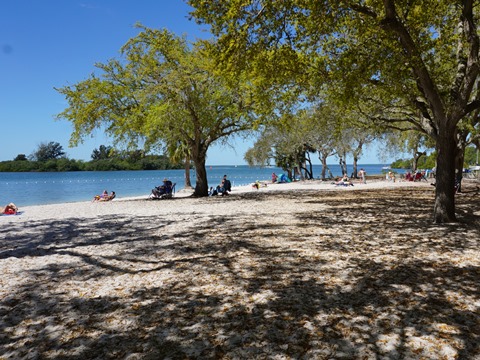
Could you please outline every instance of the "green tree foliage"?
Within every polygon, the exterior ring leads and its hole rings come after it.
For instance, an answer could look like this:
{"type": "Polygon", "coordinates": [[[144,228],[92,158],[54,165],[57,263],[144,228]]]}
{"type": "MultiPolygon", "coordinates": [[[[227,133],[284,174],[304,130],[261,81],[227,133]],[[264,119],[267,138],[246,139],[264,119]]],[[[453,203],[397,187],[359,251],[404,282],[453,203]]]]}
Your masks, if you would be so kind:
{"type": "Polygon", "coordinates": [[[91,155],[91,159],[94,160],[100,160],[107,159],[113,156],[114,155],[114,151],[113,147],[110,146],[100,145],[98,149],[94,149],[91,155]]]}
{"type": "MultiPolygon", "coordinates": [[[[462,168],[467,168],[476,164],[477,158],[477,152],[476,147],[470,145],[465,148],[465,152],[464,161],[462,168]]],[[[436,154],[437,153],[433,152],[421,158],[418,163],[418,169],[433,169],[436,165],[436,154]]],[[[412,169],[413,157],[408,159],[399,159],[391,163],[391,167],[401,169],[412,169]]]]}
{"type": "Polygon", "coordinates": [[[294,175],[294,169],[298,168],[301,178],[313,178],[311,163],[309,156],[309,152],[316,151],[309,147],[306,139],[308,131],[306,124],[299,119],[293,120],[305,112],[301,111],[295,115],[285,115],[276,122],[262,128],[258,137],[252,148],[247,151],[244,158],[250,166],[258,165],[260,166],[269,165],[271,160],[275,161],[276,166],[280,167],[287,172],[291,179],[294,175]]]}
{"type": "Polygon", "coordinates": [[[123,60],[111,60],[107,63],[95,65],[102,72],[100,76],[93,75],[89,78],[72,86],[66,86],[57,90],[66,97],[69,105],[57,118],[70,120],[75,127],[71,139],[71,144],[75,145],[96,128],[103,128],[118,141],[124,141],[134,144],[144,140],[147,146],[158,146],[160,142],[167,145],[181,142],[187,144],[196,172],[195,196],[208,196],[208,187],[205,164],[207,151],[212,144],[219,141],[226,141],[230,135],[249,129],[255,118],[243,77],[227,78],[218,75],[214,64],[206,51],[197,45],[190,46],[185,39],[176,36],[165,30],[157,30],[141,27],[141,32],[122,47],[123,60]]]}
{"type": "Polygon", "coordinates": [[[469,146],[466,148],[465,155],[465,163],[464,161],[465,167],[476,165],[479,165],[478,162],[479,161],[478,148],[477,148],[473,146],[469,146]]]}
{"type": "Polygon", "coordinates": [[[0,162],[0,172],[46,172],[69,171],[80,171],[84,170],[84,162],[80,160],[76,160],[64,158],[58,159],[52,159],[45,161],[32,161],[28,160],[10,161],[6,161],[0,162]]]}
{"type": "MultiPolygon", "coordinates": [[[[270,78],[281,86],[296,81],[310,97],[320,96],[326,87],[331,91],[343,89],[338,98],[354,101],[372,99],[369,111],[378,110],[376,120],[388,120],[390,125],[405,121],[434,139],[437,154],[437,183],[433,216],[435,223],[456,222],[454,187],[456,157],[462,147],[457,144],[459,124],[480,108],[479,75],[479,37],[477,28],[480,10],[474,1],[430,0],[411,2],[397,0],[375,1],[325,1],[309,0],[303,1],[249,0],[238,2],[215,0],[188,0],[195,9],[192,14],[200,22],[209,24],[220,45],[217,56],[227,69],[246,69],[270,78]]],[[[474,124],[478,124],[478,116],[474,124]]]]}
{"type": "Polygon", "coordinates": [[[28,159],[26,155],[24,154],[19,154],[15,157],[14,161],[27,161],[28,159]]]}
{"type": "Polygon", "coordinates": [[[62,157],[65,157],[65,153],[60,143],[52,141],[48,143],[43,143],[39,144],[37,150],[34,151],[31,156],[32,160],[39,161],[46,161],[58,159],[62,157]]]}
{"type": "Polygon", "coordinates": [[[6,161],[0,162],[0,172],[52,172],[75,171],[104,171],[127,170],[157,170],[180,169],[185,166],[180,162],[172,162],[168,156],[162,155],[147,154],[142,150],[118,151],[110,147],[100,146],[99,149],[95,149],[92,154],[97,154],[99,159],[86,162],[79,160],[69,159],[65,157],[44,161],[28,160],[19,155],[14,161],[6,161]]]}

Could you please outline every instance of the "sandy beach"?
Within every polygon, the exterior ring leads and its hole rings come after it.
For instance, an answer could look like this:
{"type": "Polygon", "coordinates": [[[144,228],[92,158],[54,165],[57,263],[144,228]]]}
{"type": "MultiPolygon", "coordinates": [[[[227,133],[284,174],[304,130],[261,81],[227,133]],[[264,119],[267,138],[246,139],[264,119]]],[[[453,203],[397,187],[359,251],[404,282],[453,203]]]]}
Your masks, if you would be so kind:
{"type": "Polygon", "coordinates": [[[480,359],[480,183],[464,181],[464,191],[456,197],[459,223],[439,226],[432,223],[434,188],[425,182],[390,182],[377,180],[348,187],[337,187],[328,182],[315,181],[275,184],[254,191],[250,186],[234,188],[230,196],[195,199],[180,190],[172,200],[119,199],[109,202],[86,202],[24,207],[19,204],[21,215],[0,217],[0,329],[0,359],[426,359],[480,359]]]}

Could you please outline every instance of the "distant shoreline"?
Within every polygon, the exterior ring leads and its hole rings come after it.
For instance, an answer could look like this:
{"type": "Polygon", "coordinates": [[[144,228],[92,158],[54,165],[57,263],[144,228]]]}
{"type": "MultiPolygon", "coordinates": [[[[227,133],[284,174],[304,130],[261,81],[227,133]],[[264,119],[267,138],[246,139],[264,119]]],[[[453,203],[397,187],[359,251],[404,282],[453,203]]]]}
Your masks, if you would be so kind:
{"type": "MultiPolygon", "coordinates": [[[[117,197],[148,196],[153,188],[159,185],[165,176],[177,184],[176,188],[177,192],[185,187],[185,171],[177,170],[118,171],[97,171],[63,172],[7,173],[0,173],[0,204],[14,202],[20,207],[28,205],[57,204],[55,203],[89,201],[96,195],[106,190],[116,192],[117,197]]],[[[249,185],[258,180],[270,180],[273,172],[278,175],[286,172],[276,167],[250,167],[245,165],[235,166],[207,166],[208,185],[214,187],[218,185],[223,175],[227,175],[235,187],[249,185]]],[[[370,165],[364,164],[357,167],[366,169],[367,176],[381,176],[381,164],[370,165]]],[[[313,177],[318,180],[321,174],[321,165],[313,165],[313,177]]],[[[330,169],[335,177],[341,176],[341,171],[339,165],[331,165],[330,169]]],[[[195,171],[191,171],[191,183],[195,188],[196,182],[195,171]]],[[[348,167],[348,171],[352,172],[352,167],[348,167]]]]}
{"type": "MultiPolygon", "coordinates": [[[[148,193],[143,196],[120,197],[108,202],[100,202],[84,201],[37,205],[23,206],[17,204],[21,212],[20,216],[3,216],[2,220],[6,218],[12,221],[38,220],[55,218],[60,219],[71,217],[80,218],[88,218],[100,215],[113,215],[121,213],[133,214],[138,213],[147,215],[159,207],[178,211],[178,206],[182,203],[181,207],[188,206],[190,201],[199,202],[205,202],[212,201],[216,198],[221,199],[221,195],[210,198],[191,198],[192,191],[176,191],[173,200],[148,200],[148,193]],[[147,209],[145,204],[149,204],[147,209]]],[[[310,180],[279,184],[273,184],[267,180],[260,182],[266,185],[257,190],[248,185],[233,187],[231,194],[226,197],[234,199],[236,195],[251,193],[259,194],[259,193],[311,191],[343,191],[348,192],[362,190],[413,188],[423,187],[432,188],[428,182],[405,182],[401,181],[393,182],[370,177],[365,185],[359,180],[353,180],[354,186],[335,186],[332,181],[310,180]]]]}

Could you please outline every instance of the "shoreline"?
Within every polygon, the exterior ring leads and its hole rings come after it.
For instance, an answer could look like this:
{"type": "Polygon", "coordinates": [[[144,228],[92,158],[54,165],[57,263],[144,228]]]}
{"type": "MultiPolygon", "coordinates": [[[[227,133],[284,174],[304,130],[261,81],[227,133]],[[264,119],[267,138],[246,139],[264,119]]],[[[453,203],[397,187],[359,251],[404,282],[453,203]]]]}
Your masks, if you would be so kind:
{"type": "Polygon", "coordinates": [[[341,186],[333,185],[331,181],[314,180],[298,181],[287,183],[273,183],[266,181],[260,183],[268,185],[259,189],[253,189],[251,185],[236,186],[232,187],[232,192],[226,197],[219,196],[196,198],[191,197],[193,190],[178,189],[172,199],[160,200],[148,200],[148,195],[142,196],[122,197],[120,196],[111,201],[105,202],[81,201],[39,205],[23,206],[16,204],[21,212],[15,216],[2,216],[3,223],[6,219],[15,222],[21,222],[25,220],[30,220],[52,218],[62,219],[71,216],[88,218],[110,213],[114,214],[128,212],[142,212],[140,202],[151,211],[157,207],[167,209],[176,209],[183,200],[189,204],[181,204],[181,208],[188,207],[191,202],[207,202],[216,198],[221,199],[229,198],[235,199],[236,195],[241,195],[249,193],[264,193],[310,191],[330,192],[335,191],[349,191],[427,187],[433,189],[428,182],[409,182],[401,181],[391,182],[380,179],[370,179],[365,185],[359,180],[353,180],[354,186],[341,186]]]}
{"type": "MultiPolygon", "coordinates": [[[[115,191],[119,197],[127,197],[147,196],[154,187],[160,184],[165,176],[177,184],[177,189],[184,188],[184,170],[150,170],[148,171],[127,171],[40,173],[0,173],[0,184],[2,188],[0,195],[0,204],[15,203],[20,207],[38,205],[55,204],[67,202],[75,202],[88,201],[104,190],[115,191]]],[[[234,186],[242,186],[251,184],[257,180],[266,179],[270,180],[272,172],[283,173],[278,168],[262,168],[243,166],[235,167],[219,166],[208,169],[208,183],[212,186],[216,186],[225,173],[226,173],[234,186]]],[[[314,166],[313,170],[315,175],[319,175],[319,169],[314,166]]],[[[191,178],[193,185],[197,181],[193,172],[191,178]]],[[[381,172],[372,170],[369,174],[381,172]]]]}

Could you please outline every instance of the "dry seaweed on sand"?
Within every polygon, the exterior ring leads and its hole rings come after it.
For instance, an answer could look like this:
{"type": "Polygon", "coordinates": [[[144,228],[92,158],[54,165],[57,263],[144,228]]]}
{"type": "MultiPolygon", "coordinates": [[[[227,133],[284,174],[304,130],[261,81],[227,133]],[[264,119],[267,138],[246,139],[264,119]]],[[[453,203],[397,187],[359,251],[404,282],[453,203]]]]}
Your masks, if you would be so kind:
{"type": "Polygon", "coordinates": [[[442,226],[431,224],[432,187],[347,191],[292,191],[236,194],[224,199],[176,199],[161,204],[145,201],[113,202],[108,209],[96,207],[98,214],[45,218],[2,225],[0,248],[0,317],[1,325],[0,358],[69,358],[116,359],[165,358],[240,359],[251,358],[294,359],[370,358],[399,359],[472,359],[480,356],[480,243],[480,207],[478,188],[467,186],[457,200],[460,223],[442,226]]]}

